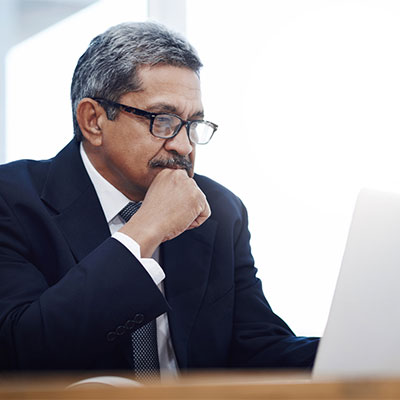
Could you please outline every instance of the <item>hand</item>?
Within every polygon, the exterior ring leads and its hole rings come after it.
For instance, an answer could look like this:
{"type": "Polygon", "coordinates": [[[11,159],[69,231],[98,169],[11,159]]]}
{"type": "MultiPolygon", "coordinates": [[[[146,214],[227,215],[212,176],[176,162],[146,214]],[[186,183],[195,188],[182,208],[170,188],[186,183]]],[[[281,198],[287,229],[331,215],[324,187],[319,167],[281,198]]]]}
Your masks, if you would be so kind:
{"type": "Polygon", "coordinates": [[[154,179],[147,192],[140,209],[120,231],[131,237],[141,246],[141,257],[151,257],[154,251],[162,242],[173,239],[185,231],[199,226],[207,220],[211,213],[207,200],[203,192],[199,188],[194,180],[188,176],[184,170],[178,169],[163,169],[154,179]]]}

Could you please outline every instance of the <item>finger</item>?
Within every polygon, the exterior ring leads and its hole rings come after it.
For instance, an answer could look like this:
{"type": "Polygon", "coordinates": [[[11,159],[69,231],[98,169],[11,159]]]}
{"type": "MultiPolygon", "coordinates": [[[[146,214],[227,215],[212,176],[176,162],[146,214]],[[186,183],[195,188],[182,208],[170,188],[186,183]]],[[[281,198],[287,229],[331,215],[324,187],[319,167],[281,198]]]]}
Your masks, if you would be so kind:
{"type": "Polygon", "coordinates": [[[191,223],[187,229],[188,230],[190,230],[196,228],[200,226],[209,218],[211,214],[211,209],[206,199],[205,201],[204,207],[203,209],[196,219],[191,223]]]}

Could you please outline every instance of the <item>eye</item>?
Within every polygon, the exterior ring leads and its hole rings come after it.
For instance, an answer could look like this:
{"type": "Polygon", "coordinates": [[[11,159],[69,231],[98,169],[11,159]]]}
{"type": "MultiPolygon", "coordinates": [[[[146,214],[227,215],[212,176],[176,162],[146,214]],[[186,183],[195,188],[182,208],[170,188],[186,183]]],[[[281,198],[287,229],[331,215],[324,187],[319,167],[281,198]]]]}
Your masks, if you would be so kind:
{"type": "Polygon", "coordinates": [[[155,124],[161,125],[166,126],[164,125],[169,125],[169,126],[173,125],[173,121],[176,119],[172,116],[167,114],[159,114],[161,115],[157,115],[154,121],[155,124]]]}
{"type": "Polygon", "coordinates": [[[160,114],[155,117],[153,124],[153,134],[160,137],[169,137],[174,135],[176,129],[180,124],[179,118],[169,114],[160,114]]]}
{"type": "Polygon", "coordinates": [[[170,123],[172,120],[172,115],[166,114],[160,114],[156,117],[155,121],[161,123],[170,123]]]}

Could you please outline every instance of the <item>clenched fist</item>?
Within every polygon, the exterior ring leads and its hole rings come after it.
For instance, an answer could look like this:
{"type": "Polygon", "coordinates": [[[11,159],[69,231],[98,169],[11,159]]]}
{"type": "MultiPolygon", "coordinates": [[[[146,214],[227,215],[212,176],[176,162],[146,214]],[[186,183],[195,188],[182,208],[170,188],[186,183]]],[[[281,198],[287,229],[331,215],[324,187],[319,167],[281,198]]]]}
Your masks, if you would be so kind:
{"type": "Polygon", "coordinates": [[[199,188],[194,180],[188,176],[184,170],[167,168],[161,171],[153,181],[147,192],[140,209],[120,231],[121,232],[131,237],[141,246],[141,257],[151,257],[154,251],[162,242],[173,239],[185,231],[200,226],[210,215],[210,208],[204,194],[199,188]]]}

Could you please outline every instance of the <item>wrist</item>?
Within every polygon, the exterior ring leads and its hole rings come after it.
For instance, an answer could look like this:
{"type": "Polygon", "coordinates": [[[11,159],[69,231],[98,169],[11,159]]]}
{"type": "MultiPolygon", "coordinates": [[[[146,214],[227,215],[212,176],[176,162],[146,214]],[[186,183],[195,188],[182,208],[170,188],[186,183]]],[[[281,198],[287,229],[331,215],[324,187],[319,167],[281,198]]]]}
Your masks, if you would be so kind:
{"type": "Polygon", "coordinates": [[[133,216],[131,220],[118,231],[125,234],[134,240],[140,247],[140,258],[150,258],[156,249],[161,243],[162,239],[158,237],[158,230],[148,225],[143,225],[136,222],[133,216]]]}

